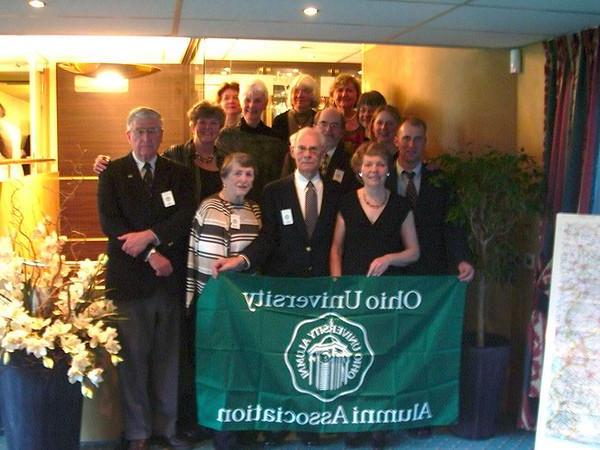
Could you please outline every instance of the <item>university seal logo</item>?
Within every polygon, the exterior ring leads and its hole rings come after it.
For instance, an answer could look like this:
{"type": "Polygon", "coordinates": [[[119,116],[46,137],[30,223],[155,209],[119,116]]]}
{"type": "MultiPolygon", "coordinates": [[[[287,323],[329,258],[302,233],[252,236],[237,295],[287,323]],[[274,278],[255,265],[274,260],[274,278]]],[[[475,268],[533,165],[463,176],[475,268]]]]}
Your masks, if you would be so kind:
{"type": "Polygon", "coordinates": [[[357,391],[361,386],[366,374],[374,361],[374,353],[369,344],[365,328],[361,325],[351,321],[335,313],[326,313],[317,318],[301,321],[295,328],[290,342],[285,353],[285,361],[291,376],[294,387],[297,391],[309,394],[324,402],[330,402],[341,396],[357,391]]]}

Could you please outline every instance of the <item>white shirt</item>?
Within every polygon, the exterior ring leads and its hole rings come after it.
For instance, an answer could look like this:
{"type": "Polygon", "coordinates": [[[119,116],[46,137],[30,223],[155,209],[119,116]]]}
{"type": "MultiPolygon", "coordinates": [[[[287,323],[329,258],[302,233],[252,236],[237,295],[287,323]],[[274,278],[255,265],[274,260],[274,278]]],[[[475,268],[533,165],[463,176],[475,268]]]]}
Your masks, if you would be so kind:
{"type": "Polygon", "coordinates": [[[297,169],[294,172],[294,182],[298,199],[302,213],[303,218],[305,218],[305,201],[307,185],[310,180],[314,186],[316,190],[318,202],[318,208],[319,214],[321,209],[323,194],[323,183],[318,172],[311,180],[306,179],[297,169]]]}
{"type": "Polygon", "coordinates": [[[413,181],[415,185],[417,193],[421,192],[420,191],[420,187],[422,167],[421,161],[414,169],[403,169],[399,161],[397,159],[396,164],[396,170],[398,179],[397,188],[397,193],[402,196],[406,196],[406,187],[408,183],[408,176],[403,171],[410,171],[414,172],[413,181]]]}
{"type": "MultiPolygon", "coordinates": [[[[147,163],[137,158],[134,152],[132,152],[132,155],[136,163],[141,176],[143,179],[144,173],[144,165],[147,163]]],[[[146,161],[151,165],[153,176],[155,172],[155,170],[157,156],[154,156],[150,161],[146,161]]]]}

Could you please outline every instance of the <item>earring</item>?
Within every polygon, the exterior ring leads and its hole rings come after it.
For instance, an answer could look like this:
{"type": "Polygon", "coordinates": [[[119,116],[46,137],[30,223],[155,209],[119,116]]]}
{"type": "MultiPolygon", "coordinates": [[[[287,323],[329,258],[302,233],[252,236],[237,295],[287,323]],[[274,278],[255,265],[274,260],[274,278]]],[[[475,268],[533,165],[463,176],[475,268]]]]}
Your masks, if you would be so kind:
{"type": "Polygon", "coordinates": [[[387,172],[386,176],[389,177],[390,176],[390,172],[387,172]]]}
{"type": "Polygon", "coordinates": [[[362,177],[362,172],[359,172],[358,176],[359,174],[359,177],[362,177]]]}

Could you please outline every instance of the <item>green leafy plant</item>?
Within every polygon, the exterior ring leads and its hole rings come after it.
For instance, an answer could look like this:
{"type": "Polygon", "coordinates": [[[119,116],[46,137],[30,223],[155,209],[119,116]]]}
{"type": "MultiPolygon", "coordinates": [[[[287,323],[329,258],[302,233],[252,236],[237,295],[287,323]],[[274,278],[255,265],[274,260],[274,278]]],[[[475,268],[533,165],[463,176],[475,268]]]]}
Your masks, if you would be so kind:
{"type": "Polygon", "coordinates": [[[522,257],[517,246],[519,230],[525,219],[540,211],[542,206],[542,173],[536,161],[522,150],[518,152],[504,153],[494,150],[490,150],[478,154],[464,151],[451,154],[444,154],[435,159],[435,163],[442,169],[437,183],[448,183],[453,193],[453,199],[448,218],[450,222],[463,226],[469,232],[469,243],[472,251],[477,272],[477,335],[476,346],[485,347],[485,314],[488,288],[491,282],[510,282],[521,266],[522,257]]]}

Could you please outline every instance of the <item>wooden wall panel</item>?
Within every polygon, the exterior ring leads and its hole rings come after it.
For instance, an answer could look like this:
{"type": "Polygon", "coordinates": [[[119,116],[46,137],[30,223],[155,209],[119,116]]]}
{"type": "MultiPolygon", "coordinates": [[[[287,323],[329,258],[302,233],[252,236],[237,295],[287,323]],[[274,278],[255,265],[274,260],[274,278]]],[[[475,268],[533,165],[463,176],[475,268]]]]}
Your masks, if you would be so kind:
{"type": "Polygon", "coordinates": [[[61,176],[92,175],[91,166],[96,155],[102,153],[115,158],[126,154],[129,150],[125,134],[125,124],[128,112],[135,107],[144,105],[157,109],[163,116],[165,132],[163,142],[163,148],[176,143],[181,143],[188,139],[189,131],[185,115],[194,98],[193,83],[189,66],[173,65],[163,65],[159,73],[136,79],[129,80],[129,90],[125,93],[79,93],[74,90],[74,75],[61,69],[57,69],[57,110],[59,169],[61,176]]]}
{"type": "Polygon", "coordinates": [[[75,93],[74,84],[75,75],[57,68],[57,109],[58,151],[61,197],[61,233],[73,238],[86,237],[87,241],[69,241],[74,253],[68,257],[94,258],[107,247],[99,225],[96,202],[97,178],[93,176],[92,165],[97,154],[106,154],[116,159],[130,152],[125,133],[126,118],[130,110],[138,106],[148,106],[156,109],[163,115],[164,133],[162,150],[173,144],[184,142],[189,139],[189,128],[185,114],[195,99],[193,73],[190,66],[174,65],[161,65],[161,72],[141,78],[129,80],[128,93],[75,93]]]}
{"type": "Polygon", "coordinates": [[[107,245],[106,240],[89,240],[75,241],[69,240],[66,245],[63,254],[70,260],[82,260],[88,258],[95,261],[100,253],[106,253],[107,245]]]}
{"type": "Polygon", "coordinates": [[[92,179],[61,179],[60,183],[61,201],[61,220],[60,225],[61,233],[69,237],[78,238],[103,236],[99,223],[96,198],[97,190],[97,178],[88,177],[92,179]]]}

